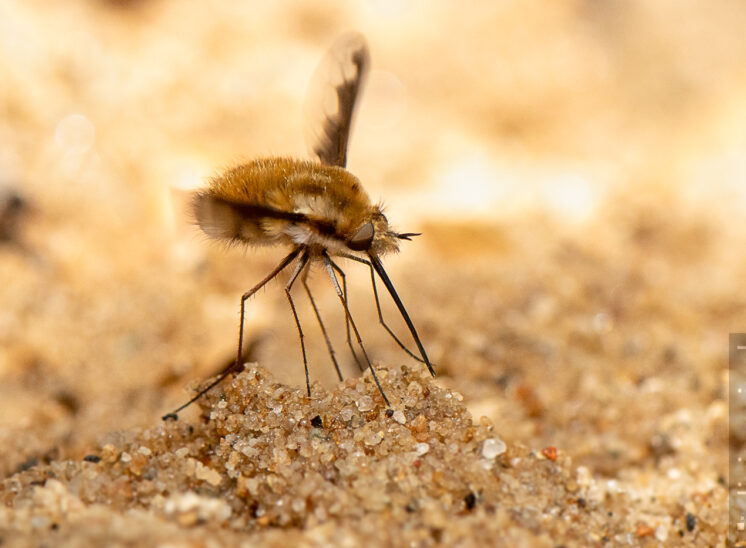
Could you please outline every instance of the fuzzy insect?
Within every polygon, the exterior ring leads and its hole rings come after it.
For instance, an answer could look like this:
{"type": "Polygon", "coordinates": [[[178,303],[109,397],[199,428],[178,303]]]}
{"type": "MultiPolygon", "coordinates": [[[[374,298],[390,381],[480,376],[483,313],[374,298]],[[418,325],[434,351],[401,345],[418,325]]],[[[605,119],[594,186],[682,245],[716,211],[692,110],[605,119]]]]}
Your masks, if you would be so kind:
{"type": "Polygon", "coordinates": [[[360,368],[368,366],[386,404],[391,405],[382,388],[348,307],[345,274],[334,259],[339,257],[365,264],[370,268],[372,284],[380,323],[399,345],[413,358],[427,365],[431,375],[435,372],[417,332],[380,259],[382,255],[398,251],[400,240],[409,240],[418,233],[398,233],[389,224],[379,205],[372,203],[356,176],[345,169],[348,143],[355,107],[369,64],[368,49],[364,38],[358,33],[343,36],[336,42],[322,62],[316,73],[329,69],[342,77],[334,89],[337,109],[333,114],[325,116],[320,133],[311,137],[312,149],[319,161],[312,161],[283,157],[262,158],[236,167],[211,180],[207,188],[196,193],[193,203],[194,215],[201,229],[211,238],[233,243],[288,246],[292,249],[271,273],[241,297],[239,331],[235,364],[183,406],[163,417],[174,420],[180,411],[240,367],[242,352],[245,303],[248,299],[290,265],[294,264],[285,292],[299,333],[308,395],[311,395],[308,365],[302,328],[290,290],[299,278],[311,302],[338,376],[342,381],[342,374],[324,325],[306,280],[311,264],[320,264],[324,267],[343,306],[347,330],[347,344],[360,368]],[[380,278],[395,303],[415,342],[420,356],[409,351],[383,320],[374,275],[380,278]],[[352,343],[350,328],[362,353],[364,364],[359,360],[352,343]]]}

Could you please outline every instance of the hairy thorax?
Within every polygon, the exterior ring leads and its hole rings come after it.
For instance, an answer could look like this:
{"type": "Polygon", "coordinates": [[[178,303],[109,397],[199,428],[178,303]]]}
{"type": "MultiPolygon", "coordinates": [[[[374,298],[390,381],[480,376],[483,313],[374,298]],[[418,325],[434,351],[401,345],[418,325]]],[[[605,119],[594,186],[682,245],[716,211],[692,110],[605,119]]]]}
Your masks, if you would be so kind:
{"type": "Polygon", "coordinates": [[[398,243],[379,207],[371,203],[358,179],[344,168],[288,158],[270,158],[256,160],[233,168],[211,181],[209,187],[195,196],[194,211],[198,223],[209,236],[230,241],[256,245],[280,243],[324,248],[332,253],[349,252],[348,243],[365,223],[370,223],[376,232],[370,249],[378,254],[398,250],[398,243]]]}

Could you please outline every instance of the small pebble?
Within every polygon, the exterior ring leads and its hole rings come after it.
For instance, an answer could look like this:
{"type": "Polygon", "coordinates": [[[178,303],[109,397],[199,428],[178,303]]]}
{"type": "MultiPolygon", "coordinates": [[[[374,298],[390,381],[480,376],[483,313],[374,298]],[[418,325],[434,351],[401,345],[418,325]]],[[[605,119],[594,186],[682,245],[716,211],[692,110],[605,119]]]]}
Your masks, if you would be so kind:
{"type": "Polygon", "coordinates": [[[199,462],[195,472],[195,476],[197,479],[205,481],[214,486],[220,485],[222,479],[221,475],[215,470],[211,468],[200,463],[199,462]]]}
{"type": "Polygon", "coordinates": [[[32,529],[44,529],[50,526],[51,520],[46,516],[41,515],[39,516],[35,516],[31,518],[30,522],[32,529]]]}
{"type": "Polygon", "coordinates": [[[501,439],[497,438],[488,438],[483,443],[482,452],[482,456],[487,459],[493,459],[502,454],[506,451],[506,445],[501,439]]]}
{"type": "Polygon", "coordinates": [[[464,501],[465,505],[468,510],[471,510],[475,507],[476,503],[476,496],[473,492],[469,492],[464,498],[464,501]]]}
{"type": "Polygon", "coordinates": [[[424,443],[419,443],[414,446],[415,453],[419,456],[425,455],[425,454],[429,452],[430,448],[429,444],[422,442],[424,443]]]}
{"type": "Polygon", "coordinates": [[[406,417],[402,410],[398,410],[394,412],[392,417],[394,421],[395,421],[400,424],[405,424],[406,422],[406,417]]]}
{"type": "Polygon", "coordinates": [[[557,457],[557,451],[556,447],[552,446],[541,449],[541,452],[544,457],[551,461],[555,461],[557,457]]]}
{"type": "Polygon", "coordinates": [[[691,513],[687,513],[686,516],[686,527],[688,532],[692,532],[695,529],[696,525],[696,517],[691,513]]]}
{"type": "Polygon", "coordinates": [[[364,443],[369,446],[374,446],[379,444],[383,440],[384,434],[383,432],[372,432],[367,434],[364,439],[364,443]]]}
{"type": "Polygon", "coordinates": [[[356,402],[356,404],[359,410],[364,412],[373,409],[373,401],[371,397],[366,395],[359,398],[356,402]]]}
{"type": "Polygon", "coordinates": [[[351,407],[346,407],[341,410],[339,414],[340,418],[344,421],[350,421],[354,413],[354,412],[351,407]]]}

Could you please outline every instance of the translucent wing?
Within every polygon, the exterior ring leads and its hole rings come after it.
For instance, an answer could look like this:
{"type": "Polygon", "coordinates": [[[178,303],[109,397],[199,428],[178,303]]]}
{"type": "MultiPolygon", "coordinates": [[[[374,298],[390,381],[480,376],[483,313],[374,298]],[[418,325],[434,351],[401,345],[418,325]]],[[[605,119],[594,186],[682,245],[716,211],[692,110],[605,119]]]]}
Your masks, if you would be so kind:
{"type": "Polygon", "coordinates": [[[341,35],[322,60],[315,72],[310,84],[305,107],[306,142],[309,147],[322,163],[344,167],[347,159],[347,149],[356,102],[369,66],[369,56],[367,44],[364,37],[359,32],[341,35]]]}

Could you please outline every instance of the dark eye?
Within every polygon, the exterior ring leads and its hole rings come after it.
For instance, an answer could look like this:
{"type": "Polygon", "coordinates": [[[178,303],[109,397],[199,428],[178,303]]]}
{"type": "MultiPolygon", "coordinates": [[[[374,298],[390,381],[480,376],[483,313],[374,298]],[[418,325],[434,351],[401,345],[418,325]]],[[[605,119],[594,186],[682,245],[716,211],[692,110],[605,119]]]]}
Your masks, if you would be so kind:
{"type": "Polygon", "coordinates": [[[371,222],[366,222],[349,241],[347,245],[350,249],[357,251],[363,251],[369,249],[374,236],[374,229],[371,222]]]}

